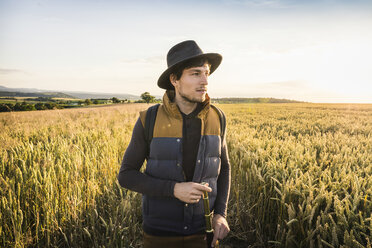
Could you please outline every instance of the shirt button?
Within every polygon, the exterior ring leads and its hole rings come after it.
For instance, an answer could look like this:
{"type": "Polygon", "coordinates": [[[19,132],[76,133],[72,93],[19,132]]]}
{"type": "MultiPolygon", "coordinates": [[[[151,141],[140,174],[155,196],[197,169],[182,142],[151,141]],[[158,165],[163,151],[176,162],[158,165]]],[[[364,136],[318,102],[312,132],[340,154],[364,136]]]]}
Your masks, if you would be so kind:
{"type": "Polygon", "coordinates": [[[180,163],[177,163],[177,166],[180,166],[180,163]]]}
{"type": "Polygon", "coordinates": [[[200,163],[200,160],[196,161],[199,163],[200,163]]]}
{"type": "Polygon", "coordinates": [[[184,229],[187,230],[189,228],[186,226],[184,226],[184,229]]]}
{"type": "Polygon", "coordinates": [[[185,207],[188,207],[188,204],[186,202],[185,207]]]}
{"type": "Polygon", "coordinates": [[[180,142],[180,139],[177,139],[177,142],[180,142]]]}

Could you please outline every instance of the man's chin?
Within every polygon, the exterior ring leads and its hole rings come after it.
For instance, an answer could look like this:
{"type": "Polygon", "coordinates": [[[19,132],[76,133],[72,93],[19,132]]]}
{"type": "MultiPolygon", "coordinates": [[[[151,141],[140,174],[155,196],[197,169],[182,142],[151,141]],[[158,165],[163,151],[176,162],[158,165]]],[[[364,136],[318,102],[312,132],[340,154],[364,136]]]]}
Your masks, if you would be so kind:
{"type": "Polygon", "coordinates": [[[193,99],[197,99],[195,100],[199,102],[204,102],[206,99],[206,92],[205,94],[199,95],[193,99]]]}
{"type": "Polygon", "coordinates": [[[207,93],[206,93],[204,94],[203,94],[201,98],[201,102],[204,102],[207,98],[207,93]]]}
{"type": "Polygon", "coordinates": [[[183,99],[191,103],[200,103],[204,102],[206,98],[205,96],[199,97],[195,97],[191,98],[186,96],[182,96],[183,99]]]}
{"type": "Polygon", "coordinates": [[[198,97],[193,99],[195,103],[196,102],[201,103],[205,101],[206,97],[205,96],[203,97],[198,97]]]}

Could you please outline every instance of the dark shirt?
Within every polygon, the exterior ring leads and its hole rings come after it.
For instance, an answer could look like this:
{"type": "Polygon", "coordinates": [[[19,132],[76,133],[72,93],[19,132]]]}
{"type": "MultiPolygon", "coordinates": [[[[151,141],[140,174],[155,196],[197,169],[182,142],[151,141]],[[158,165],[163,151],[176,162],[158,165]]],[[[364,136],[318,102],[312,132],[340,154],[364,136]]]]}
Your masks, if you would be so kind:
{"type": "Polygon", "coordinates": [[[199,103],[196,109],[191,113],[187,115],[180,111],[182,115],[183,119],[183,137],[182,142],[183,140],[182,146],[183,162],[182,164],[184,172],[186,176],[186,181],[192,181],[194,173],[197,155],[198,153],[199,144],[201,136],[201,120],[196,117],[203,107],[199,103]]]}
{"type": "MultiPolygon", "coordinates": [[[[145,174],[139,171],[143,163],[147,153],[147,144],[144,135],[144,128],[139,117],[133,129],[132,138],[123,158],[118,177],[118,180],[121,186],[137,192],[151,196],[162,196],[173,197],[175,181],[166,180],[152,177],[145,174]]],[[[202,108],[202,105],[198,104],[197,108],[190,114],[186,115],[181,112],[183,117],[183,169],[185,173],[187,182],[192,180],[194,172],[201,134],[201,120],[196,117],[202,108]]],[[[223,141],[221,153],[221,167],[220,174],[217,181],[217,188],[218,194],[215,203],[214,213],[226,217],[227,202],[230,186],[230,166],[228,157],[226,141],[223,141]]],[[[159,230],[155,230],[144,226],[144,230],[147,234],[159,236],[179,236],[183,234],[166,232],[159,230]]]]}

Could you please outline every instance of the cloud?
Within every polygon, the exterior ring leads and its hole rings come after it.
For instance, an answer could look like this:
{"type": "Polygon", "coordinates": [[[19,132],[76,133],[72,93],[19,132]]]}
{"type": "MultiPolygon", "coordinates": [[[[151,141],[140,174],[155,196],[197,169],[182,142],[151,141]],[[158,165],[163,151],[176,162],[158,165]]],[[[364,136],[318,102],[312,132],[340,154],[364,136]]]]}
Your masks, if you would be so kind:
{"type": "Polygon", "coordinates": [[[60,23],[65,22],[65,19],[55,17],[49,16],[51,17],[46,17],[42,19],[43,22],[50,23],[60,23]]]}
{"type": "Polygon", "coordinates": [[[295,6],[288,1],[278,0],[226,0],[225,3],[229,5],[242,5],[247,7],[256,8],[289,8],[295,6]]]}
{"type": "Polygon", "coordinates": [[[13,74],[27,74],[27,72],[22,70],[16,69],[10,69],[0,68],[0,75],[13,74]]]}
{"type": "Polygon", "coordinates": [[[122,63],[137,64],[153,64],[164,63],[165,59],[165,57],[163,56],[151,56],[153,57],[141,58],[129,59],[125,59],[121,60],[122,63]]]}

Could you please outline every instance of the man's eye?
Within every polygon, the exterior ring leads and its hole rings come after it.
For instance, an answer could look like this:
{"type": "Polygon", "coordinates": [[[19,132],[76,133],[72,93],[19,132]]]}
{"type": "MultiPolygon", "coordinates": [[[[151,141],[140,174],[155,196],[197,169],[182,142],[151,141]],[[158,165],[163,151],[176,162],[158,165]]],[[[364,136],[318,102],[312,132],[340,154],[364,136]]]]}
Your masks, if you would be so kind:
{"type": "Polygon", "coordinates": [[[194,73],[191,75],[199,75],[199,73],[194,73]]]}

